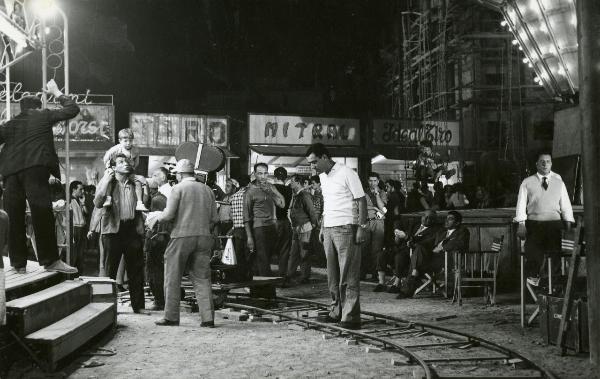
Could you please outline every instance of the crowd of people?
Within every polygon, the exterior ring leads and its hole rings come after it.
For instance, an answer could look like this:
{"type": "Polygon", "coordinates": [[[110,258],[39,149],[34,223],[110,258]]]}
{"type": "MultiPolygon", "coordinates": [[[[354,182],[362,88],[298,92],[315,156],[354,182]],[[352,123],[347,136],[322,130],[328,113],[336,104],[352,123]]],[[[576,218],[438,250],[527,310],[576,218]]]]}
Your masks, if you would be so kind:
{"type": "MultiPolygon", "coordinates": [[[[442,270],[444,252],[468,251],[470,235],[458,210],[472,207],[483,208],[491,204],[485,188],[477,186],[470,201],[460,183],[445,187],[437,180],[431,192],[428,182],[415,182],[408,193],[400,180],[382,181],[378,173],[370,172],[362,182],[356,171],[334,160],[325,144],[316,143],[307,148],[306,158],[315,176],[289,175],[285,167],[277,167],[270,178],[268,164],[256,162],[251,174],[226,179],[224,191],[215,182],[214,171],[199,179],[196,166],[186,159],[179,160],[172,173],[162,166],[146,178],[133,174],[140,159],[132,131],[126,128],[118,133],[119,144],[107,151],[103,160],[107,169],[97,186],[86,186],[80,181],[72,181],[65,189],[54,177],[59,177],[58,160],[53,144],[52,124],[76,116],[80,108],[61,92],[52,80],[47,87],[63,106],[56,110],[41,110],[39,98],[25,97],[21,102],[22,113],[0,129],[0,143],[5,143],[0,158],[0,173],[3,177],[5,213],[0,211],[0,251],[8,250],[11,265],[18,274],[26,273],[28,251],[26,242],[29,237],[38,262],[49,271],[85,274],[85,249],[96,246],[100,252],[100,265],[113,280],[127,275],[132,309],[136,313],[145,313],[144,283],[148,283],[154,298],[153,310],[164,310],[164,316],[156,325],[178,325],[181,277],[187,271],[193,284],[203,327],[214,327],[210,263],[215,252],[224,249],[224,240],[231,240],[236,256],[239,276],[246,281],[256,276],[274,276],[271,266],[276,259],[284,287],[310,282],[313,257],[325,257],[329,292],[332,300],[331,312],[322,321],[339,323],[343,328],[360,329],[360,279],[376,281],[374,291],[395,293],[398,298],[412,297],[424,273],[442,270]],[[422,212],[419,225],[410,226],[401,219],[404,212],[422,212]],[[66,242],[61,210],[68,206],[70,210],[70,240],[66,242]],[[70,244],[69,265],[59,258],[59,244],[70,244]],[[437,219],[436,210],[450,209],[442,225],[437,219]],[[69,205],[64,202],[66,189],[71,198],[69,205]],[[8,219],[13,227],[7,232],[8,219]]],[[[560,176],[551,172],[551,155],[543,154],[538,157],[537,174],[526,179],[520,187],[516,221],[525,228],[535,270],[548,248],[555,248],[556,238],[549,244],[543,230],[561,230],[561,218],[569,224],[574,222],[567,193],[560,176]]]]}

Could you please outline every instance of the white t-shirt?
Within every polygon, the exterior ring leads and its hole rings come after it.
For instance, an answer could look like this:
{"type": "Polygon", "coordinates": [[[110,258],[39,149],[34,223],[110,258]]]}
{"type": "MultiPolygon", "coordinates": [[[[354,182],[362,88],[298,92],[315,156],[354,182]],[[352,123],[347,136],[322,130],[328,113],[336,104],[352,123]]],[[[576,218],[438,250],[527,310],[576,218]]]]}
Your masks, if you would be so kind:
{"type": "Polygon", "coordinates": [[[321,184],[322,194],[324,199],[323,216],[323,222],[325,227],[330,227],[351,224],[358,224],[358,206],[355,200],[365,196],[363,188],[357,173],[348,167],[340,163],[335,163],[329,173],[322,173],[319,175],[321,184]]]}

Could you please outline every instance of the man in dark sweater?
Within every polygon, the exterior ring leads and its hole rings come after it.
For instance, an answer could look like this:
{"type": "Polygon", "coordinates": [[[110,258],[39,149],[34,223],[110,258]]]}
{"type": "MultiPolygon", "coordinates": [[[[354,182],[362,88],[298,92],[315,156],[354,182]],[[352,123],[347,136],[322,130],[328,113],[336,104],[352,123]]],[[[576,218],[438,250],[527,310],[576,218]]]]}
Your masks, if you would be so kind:
{"type": "Polygon", "coordinates": [[[277,190],[284,198],[284,207],[277,207],[275,211],[276,219],[276,226],[277,234],[275,242],[276,246],[275,250],[279,257],[279,275],[284,278],[284,286],[288,285],[291,279],[287,275],[291,244],[292,233],[288,212],[292,196],[292,192],[291,188],[286,186],[285,182],[287,178],[287,170],[282,167],[277,167],[274,172],[275,179],[276,181],[274,185],[277,190]]]}
{"type": "Polygon", "coordinates": [[[45,266],[46,270],[67,273],[76,273],[77,269],[66,264],[59,259],[55,228],[55,221],[52,208],[48,180],[51,175],[60,178],[59,162],[55,149],[52,128],[57,122],[68,120],[79,114],[79,108],[72,99],[62,94],[54,80],[47,82],[47,92],[55,97],[63,108],[55,109],[41,109],[42,104],[39,98],[32,96],[26,96],[20,101],[21,113],[0,128],[0,144],[5,144],[0,154],[0,175],[4,176],[5,192],[5,208],[13,226],[9,238],[9,253],[11,264],[18,273],[26,273],[27,253],[25,229],[25,218],[26,200],[29,204],[36,241],[39,264],[45,266]]]}

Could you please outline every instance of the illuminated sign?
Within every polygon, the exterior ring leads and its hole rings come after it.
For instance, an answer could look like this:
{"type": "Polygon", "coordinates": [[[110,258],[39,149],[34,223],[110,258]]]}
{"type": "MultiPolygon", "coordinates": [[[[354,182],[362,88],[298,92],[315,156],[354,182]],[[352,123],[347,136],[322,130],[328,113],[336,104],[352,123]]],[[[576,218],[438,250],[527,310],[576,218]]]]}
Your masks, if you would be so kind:
{"type": "Polygon", "coordinates": [[[229,120],[225,117],[215,117],[200,115],[167,114],[155,113],[130,113],[130,119],[129,126],[132,130],[134,134],[135,144],[140,147],[151,148],[155,148],[176,147],[184,142],[200,142],[223,147],[227,147],[228,143],[228,130],[229,120]]]}
{"type": "Polygon", "coordinates": [[[351,119],[310,117],[283,115],[270,115],[250,114],[248,123],[249,127],[249,144],[297,145],[308,145],[319,142],[326,145],[341,146],[358,146],[360,142],[360,124],[358,119],[351,119]]]}
{"type": "MultiPolygon", "coordinates": [[[[72,119],[68,121],[69,125],[70,142],[92,142],[97,143],[108,148],[114,144],[114,107],[111,105],[88,104],[86,105],[80,105],[80,113],[72,119]]],[[[53,132],[56,142],[60,143],[64,142],[65,126],[65,122],[60,122],[53,127],[53,132]]],[[[11,114],[16,115],[20,113],[20,106],[16,103],[11,103],[11,114]]],[[[4,115],[6,107],[4,103],[0,103],[0,112],[4,115]]],[[[50,104],[49,109],[57,108],[57,105],[50,104]]]]}

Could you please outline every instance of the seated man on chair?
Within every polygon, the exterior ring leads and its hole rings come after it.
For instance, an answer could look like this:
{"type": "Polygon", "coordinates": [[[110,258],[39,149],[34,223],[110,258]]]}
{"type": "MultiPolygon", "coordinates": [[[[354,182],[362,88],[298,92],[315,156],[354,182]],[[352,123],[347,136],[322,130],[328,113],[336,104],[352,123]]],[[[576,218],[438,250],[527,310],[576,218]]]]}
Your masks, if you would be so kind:
{"type": "Polygon", "coordinates": [[[411,257],[411,266],[412,272],[408,282],[406,294],[400,293],[399,298],[403,295],[411,298],[418,287],[417,277],[425,271],[428,271],[436,273],[440,272],[444,265],[445,252],[452,253],[458,251],[467,251],[469,244],[470,234],[468,229],[462,225],[462,215],[456,211],[449,211],[444,224],[445,229],[438,232],[435,237],[434,246],[429,255],[429,251],[422,248],[415,248],[411,257]]]}
{"type": "Polygon", "coordinates": [[[436,237],[440,229],[436,224],[436,212],[433,210],[427,210],[422,213],[420,225],[410,233],[405,234],[397,228],[395,231],[395,244],[399,247],[395,250],[394,259],[394,270],[397,278],[390,292],[397,292],[399,299],[413,296],[418,277],[422,274],[427,262],[429,261],[436,243],[436,237]],[[410,273],[408,281],[408,291],[405,293],[400,292],[400,278],[407,265],[410,265],[410,273]],[[402,238],[407,242],[402,245],[402,238]],[[412,248],[412,254],[409,252],[412,248]]]}

